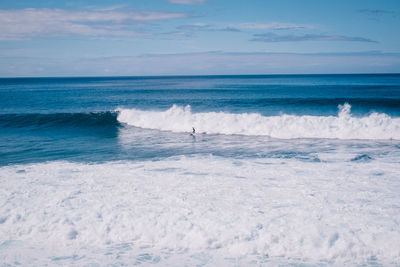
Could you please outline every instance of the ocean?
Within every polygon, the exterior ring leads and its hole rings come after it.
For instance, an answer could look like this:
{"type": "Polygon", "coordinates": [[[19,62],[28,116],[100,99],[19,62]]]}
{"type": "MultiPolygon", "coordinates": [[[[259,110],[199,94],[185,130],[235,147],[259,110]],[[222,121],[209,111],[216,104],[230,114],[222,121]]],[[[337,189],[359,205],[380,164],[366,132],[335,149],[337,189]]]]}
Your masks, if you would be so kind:
{"type": "Polygon", "coordinates": [[[134,265],[177,266],[344,266],[400,266],[400,74],[359,74],[355,75],[274,75],[50,78],[0,78],[0,266],[130,266],[134,265]]]}

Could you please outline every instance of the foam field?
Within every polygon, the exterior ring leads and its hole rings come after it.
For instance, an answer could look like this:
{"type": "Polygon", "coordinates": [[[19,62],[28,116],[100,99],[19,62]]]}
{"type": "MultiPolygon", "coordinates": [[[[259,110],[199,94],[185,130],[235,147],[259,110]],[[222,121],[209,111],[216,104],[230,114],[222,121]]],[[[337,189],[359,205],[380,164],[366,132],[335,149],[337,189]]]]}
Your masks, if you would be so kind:
{"type": "Polygon", "coordinates": [[[137,127],[176,132],[186,132],[195,127],[198,132],[204,132],[210,134],[230,134],[253,135],[262,135],[277,138],[287,139],[298,138],[318,138],[341,139],[395,139],[400,140],[400,118],[393,118],[385,114],[373,113],[367,116],[361,117],[355,117],[350,114],[351,107],[349,104],[339,105],[339,111],[338,116],[303,116],[289,115],[271,116],[267,117],[254,113],[249,113],[235,114],[220,112],[192,113],[190,106],[182,107],[174,105],[169,109],[165,111],[146,111],[135,109],[119,109],[118,121],[137,127]]]}
{"type": "Polygon", "coordinates": [[[327,162],[306,162],[293,159],[229,159],[210,156],[168,158],[160,161],[118,162],[91,165],[66,162],[53,162],[28,165],[13,165],[0,168],[0,262],[4,265],[42,266],[47,265],[104,266],[108,264],[123,265],[137,264],[167,266],[188,265],[227,266],[308,264],[315,265],[375,265],[394,266],[400,262],[400,168],[398,163],[375,160],[355,163],[347,160],[327,162]]]}

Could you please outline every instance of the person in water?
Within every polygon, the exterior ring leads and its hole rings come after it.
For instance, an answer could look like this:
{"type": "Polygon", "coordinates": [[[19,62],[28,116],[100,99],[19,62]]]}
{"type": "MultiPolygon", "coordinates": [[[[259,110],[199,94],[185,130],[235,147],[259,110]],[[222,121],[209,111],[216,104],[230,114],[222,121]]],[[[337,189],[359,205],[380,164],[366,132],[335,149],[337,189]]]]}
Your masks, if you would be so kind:
{"type": "Polygon", "coordinates": [[[192,134],[195,134],[195,129],[196,128],[192,127],[192,134]]]}

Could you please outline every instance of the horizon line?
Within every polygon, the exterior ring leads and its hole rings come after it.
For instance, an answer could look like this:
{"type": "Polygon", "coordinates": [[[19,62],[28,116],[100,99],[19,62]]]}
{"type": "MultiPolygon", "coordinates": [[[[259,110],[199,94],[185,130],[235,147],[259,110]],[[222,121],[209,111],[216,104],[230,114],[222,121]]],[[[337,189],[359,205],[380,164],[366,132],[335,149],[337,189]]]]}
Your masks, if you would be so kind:
{"type": "Polygon", "coordinates": [[[270,74],[202,74],[164,75],[123,75],[103,76],[97,75],[89,76],[0,76],[0,79],[38,79],[55,78],[53,79],[62,78],[77,78],[75,79],[84,78],[177,78],[212,77],[231,77],[235,76],[239,77],[248,76],[258,77],[265,76],[326,76],[353,75],[358,75],[362,76],[367,75],[400,75],[400,72],[368,72],[362,73],[356,72],[354,73],[296,73],[286,74],[282,73],[270,74]]]}

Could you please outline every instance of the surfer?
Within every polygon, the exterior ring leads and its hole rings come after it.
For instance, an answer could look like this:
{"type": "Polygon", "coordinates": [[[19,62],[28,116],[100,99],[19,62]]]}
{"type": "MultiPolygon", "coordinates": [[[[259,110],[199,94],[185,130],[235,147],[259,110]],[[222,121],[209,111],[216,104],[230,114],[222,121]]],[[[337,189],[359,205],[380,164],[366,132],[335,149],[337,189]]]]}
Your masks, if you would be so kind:
{"type": "Polygon", "coordinates": [[[195,129],[196,128],[192,127],[192,134],[195,134],[195,129]]]}

